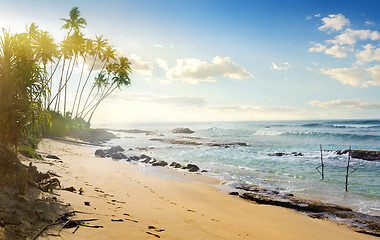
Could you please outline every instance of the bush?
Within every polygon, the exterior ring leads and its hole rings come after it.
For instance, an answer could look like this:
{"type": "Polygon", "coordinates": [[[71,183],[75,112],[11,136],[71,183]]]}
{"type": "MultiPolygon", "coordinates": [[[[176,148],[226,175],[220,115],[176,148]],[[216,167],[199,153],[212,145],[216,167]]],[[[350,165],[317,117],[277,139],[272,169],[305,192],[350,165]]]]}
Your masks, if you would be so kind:
{"type": "Polygon", "coordinates": [[[21,145],[19,146],[18,147],[18,152],[24,156],[27,157],[36,159],[40,159],[41,161],[41,157],[36,153],[35,148],[34,148],[30,145],[21,145]]]}

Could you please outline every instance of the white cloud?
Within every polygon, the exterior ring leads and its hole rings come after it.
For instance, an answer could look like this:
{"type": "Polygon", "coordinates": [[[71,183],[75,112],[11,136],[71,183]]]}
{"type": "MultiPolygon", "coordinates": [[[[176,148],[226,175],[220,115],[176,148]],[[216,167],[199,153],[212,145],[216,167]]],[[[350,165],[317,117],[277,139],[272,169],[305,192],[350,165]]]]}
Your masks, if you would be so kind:
{"type": "Polygon", "coordinates": [[[214,82],[216,77],[220,76],[234,79],[253,78],[252,74],[248,72],[242,67],[233,62],[230,58],[217,56],[213,59],[212,63],[208,63],[199,59],[192,58],[178,59],[177,58],[176,65],[168,70],[166,74],[169,79],[179,79],[191,84],[197,84],[202,81],[207,82],[214,82]]]}
{"type": "Polygon", "coordinates": [[[163,60],[165,59],[158,58],[157,60],[156,58],[157,64],[158,64],[160,68],[164,69],[166,71],[169,69],[167,61],[163,60]]]}
{"type": "Polygon", "coordinates": [[[327,17],[322,18],[323,24],[323,25],[318,28],[319,30],[324,31],[329,31],[327,30],[335,31],[339,31],[343,29],[343,27],[349,25],[350,23],[349,19],[345,18],[342,14],[336,14],[338,15],[332,14],[327,17]]]}
{"type": "Polygon", "coordinates": [[[380,48],[377,48],[371,44],[366,44],[368,45],[363,46],[363,50],[356,53],[357,62],[358,64],[362,64],[374,61],[376,61],[380,62],[380,48]]]}
{"type": "Polygon", "coordinates": [[[133,54],[129,57],[130,63],[131,61],[131,66],[134,72],[138,72],[146,74],[151,75],[153,68],[153,66],[151,62],[143,60],[142,59],[141,57],[135,54],[133,54]]]}
{"type": "Polygon", "coordinates": [[[365,72],[359,69],[355,68],[337,68],[335,69],[321,69],[320,71],[325,74],[329,75],[330,77],[339,81],[344,84],[347,84],[353,86],[358,86],[364,83],[365,79],[367,75],[365,72]]]}
{"type": "Polygon", "coordinates": [[[372,102],[363,102],[362,103],[360,99],[355,99],[351,100],[335,100],[323,102],[319,101],[310,101],[309,104],[313,106],[318,106],[324,108],[346,108],[365,109],[379,109],[380,107],[380,103],[372,102]]]}
{"type": "Polygon", "coordinates": [[[338,45],[334,45],[334,46],[325,49],[324,53],[328,55],[331,55],[337,58],[345,58],[347,56],[347,52],[350,51],[350,50],[345,47],[342,47],[338,45]]]}
{"type": "Polygon", "coordinates": [[[371,78],[373,79],[369,81],[369,85],[370,84],[374,86],[380,86],[380,65],[375,65],[375,66],[367,68],[366,70],[371,78]]]}
{"type": "Polygon", "coordinates": [[[164,46],[161,44],[154,44],[153,46],[158,48],[162,48],[164,46]]]}
{"type": "Polygon", "coordinates": [[[291,66],[288,62],[284,62],[283,64],[278,65],[274,63],[272,63],[271,69],[274,70],[289,70],[287,69],[291,67],[291,66]]]}
{"type": "Polygon", "coordinates": [[[311,20],[312,18],[312,16],[308,16],[307,15],[306,20],[311,20]]]}
{"type": "Polygon", "coordinates": [[[323,45],[319,43],[313,43],[314,45],[315,46],[310,48],[309,47],[308,52],[324,52],[326,50],[326,46],[323,45]]]}
{"type": "Polygon", "coordinates": [[[380,34],[378,31],[364,30],[358,30],[346,29],[342,34],[338,35],[333,39],[335,40],[330,40],[328,41],[337,44],[343,45],[345,44],[350,45],[354,45],[360,40],[369,40],[369,39],[373,41],[380,40],[380,34]]]}
{"type": "Polygon", "coordinates": [[[331,55],[337,58],[344,58],[346,57],[348,52],[352,51],[351,49],[337,45],[333,45],[332,47],[328,47],[319,43],[314,43],[313,42],[314,46],[309,48],[308,51],[309,52],[323,52],[328,55],[331,55]]]}
{"type": "Polygon", "coordinates": [[[109,99],[120,100],[124,100],[130,102],[149,103],[153,103],[166,105],[170,105],[184,107],[198,107],[206,105],[206,100],[204,97],[192,96],[183,96],[151,95],[145,94],[126,92],[118,91],[111,95],[110,95],[109,99]]]}
{"type": "Polygon", "coordinates": [[[368,20],[364,23],[367,25],[375,25],[375,22],[368,20]]]}
{"type": "Polygon", "coordinates": [[[328,75],[332,78],[337,80],[344,84],[347,84],[353,86],[367,87],[371,86],[380,86],[380,65],[375,65],[375,66],[362,69],[356,68],[347,68],[325,69],[320,69],[321,72],[328,75]]]}
{"type": "Polygon", "coordinates": [[[286,106],[264,106],[244,105],[211,105],[207,107],[213,110],[220,111],[241,112],[274,112],[278,113],[279,112],[292,112],[299,111],[295,108],[286,106]]]}
{"type": "Polygon", "coordinates": [[[319,13],[317,14],[315,14],[314,17],[320,17],[321,14],[319,13]]]}

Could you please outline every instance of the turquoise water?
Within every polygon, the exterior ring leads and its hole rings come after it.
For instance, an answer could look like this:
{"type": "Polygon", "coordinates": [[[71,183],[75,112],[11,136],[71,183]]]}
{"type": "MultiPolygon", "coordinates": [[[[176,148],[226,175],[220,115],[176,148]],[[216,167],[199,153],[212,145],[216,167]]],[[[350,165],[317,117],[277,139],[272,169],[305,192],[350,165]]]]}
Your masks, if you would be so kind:
{"type": "Polygon", "coordinates": [[[380,120],[329,120],[327,121],[293,121],[257,122],[158,123],[124,124],[101,127],[117,130],[137,129],[155,131],[149,135],[114,131],[120,138],[109,141],[109,145],[122,145],[125,149],[134,148],[126,153],[130,155],[143,153],[134,149],[138,147],[154,147],[142,152],[160,160],[164,160],[168,162],[175,161],[182,164],[193,163],[209,171],[205,174],[217,177],[227,182],[232,186],[239,183],[249,183],[276,190],[286,193],[292,193],[301,197],[317,199],[349,207],[361,212],[373,215],[380,216],[380,161],[366,161],[353,158],[350,165],[358,169],[349,176],[349,191],[345,193],[345,178],[348,155],[337,155],[333,152],[324,151],[323,156],[325,163],[325,179],[321,181],[321,177],[316,169],[320,164],[320,145],[326,150],[351,149],[380,150],[380,120]],[[175,144],[155,141],[151,139],[176,140],[195,142],[202,145],[193,145],[175,144]],[[172,134],[171,130],[178,127],[188,127],[196,132],[192,134],[172,134]],[[210,143],[225,144],[223,143],[247,143],[247,146],[232,145],[228,148],[215,146],[210,146],[210,143]],[[277,151],[289,154],[282,156],[276,156],[277,151]],[[292,152],[302,153],[302,156],[293,156],[292,152]]]}

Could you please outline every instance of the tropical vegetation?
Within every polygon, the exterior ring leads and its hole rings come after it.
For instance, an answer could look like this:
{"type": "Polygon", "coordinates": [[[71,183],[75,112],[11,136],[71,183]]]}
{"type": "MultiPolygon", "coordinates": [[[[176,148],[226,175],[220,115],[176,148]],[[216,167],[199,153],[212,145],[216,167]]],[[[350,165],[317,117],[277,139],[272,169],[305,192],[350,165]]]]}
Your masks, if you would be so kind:
{"type": "Polygon", "coordinates": [[[127,57],[117,55],[116,48],[110,44],[103,36],[97,36],[93,39],[86,37],[83,31],[87,25],[87,21],[82,17],[78,7],[73,7],[69,14],[69,18],[61,18],[63,24],[61,28],[66,31],[64,39],[58,44],[50,33],[42,30],[34,23],[26,27],[26,32],[13,34],[8,30],[2,29],[0,36],[0,147],[14,151],[21,149],[20,145],[35,145],[42,134],[57,135],[65,135],[71,129],[88,129],[95,112],[103,101],[118,88],[130,85],[131,64],[127,57]],[[75,96],[70,107],[68,103],[68,88],[70,82],[70,86],[76,83],[75,96]],[[79,74],[73,74],[75,69],[80,69],[80,76],[74,77],[79,74]]]}

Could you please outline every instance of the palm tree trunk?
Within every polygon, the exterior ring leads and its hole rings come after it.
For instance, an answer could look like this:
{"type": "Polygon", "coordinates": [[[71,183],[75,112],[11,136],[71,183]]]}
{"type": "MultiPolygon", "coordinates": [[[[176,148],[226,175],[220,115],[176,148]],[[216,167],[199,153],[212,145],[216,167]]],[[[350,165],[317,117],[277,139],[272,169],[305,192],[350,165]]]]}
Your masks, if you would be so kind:
{"type": "Polygon", "coordinates": [[[51,71],[50,76],[48,82],[50,82],[49,91],[48,103],[49,103],[47,107],[47,110],[49,110],[50,106],[52,93],[53,81],[53,77],[57,69],[62,58],[62,56],[60,56],[58,62],[55,67],[53,72],[52,69],[52,64],[51,67],[51,71]]]}
{"type": "Polygon", "coordinates": [[[79,107],[80,107],[80,103],[82,99],[83,92],[86,86],[90,76],[94,67],[97,57],[98,56],[95,56],[92,66],[88,74],[84,84],[81,91],[78,101],[77,109],[75,118],[78,117],[79,107]]]}
{"type": "MultiPolygon", "coordinates": [[[[54,111],[57,111],[57,106],[58,108],[58,113],[59,111],[60,95],[60,91],[58,91],[54,98],[53,98],[49,104],[49,107],[56,97],[57,97],[56,103],[55,104],[54,111]],[[58,98],[57,96],[58,94],[58,98]]],[[[61,88],[63,76],[64,75],[65,61],[66,63],[65,59],[66,60],[64,56],[63,57],[64,59],[62,68],[60,80],[59,85],[59,89],[61,88]]]]}
{"type": "MultiPolygon", "coordinates": [[[[95,106],[88,120],[88,123],[90,123],[94,113],[101,102],[111,94],[117,87],[117,84],[111,91],[103,96],[98,102],[95,106]]],[[[111,86],[109,89],[111,89],[112,85],[111,86]]]]}
{"type": "Polygon", "coordinates": [[[78,85],[75,96],[72,109],[72,116],[74,116],[74,111],[76,100],[78,96],[79,91],[82,79],[84,68],[86,60],[85,56],[84,58],[83,65],[81,71],[80,77],[78,85]]]}
{"type": "Polygon", "coordinates": [[[65,92],[64,107],[64,115],[66,114],[66,110],[67,96],[67,84],[71,77],[75,66],[77,60],[75,59],[77,58],[75,54],[73,64],[71,68],[70,74],[67,76],[66,74],[65,88],[65,92]]]}

